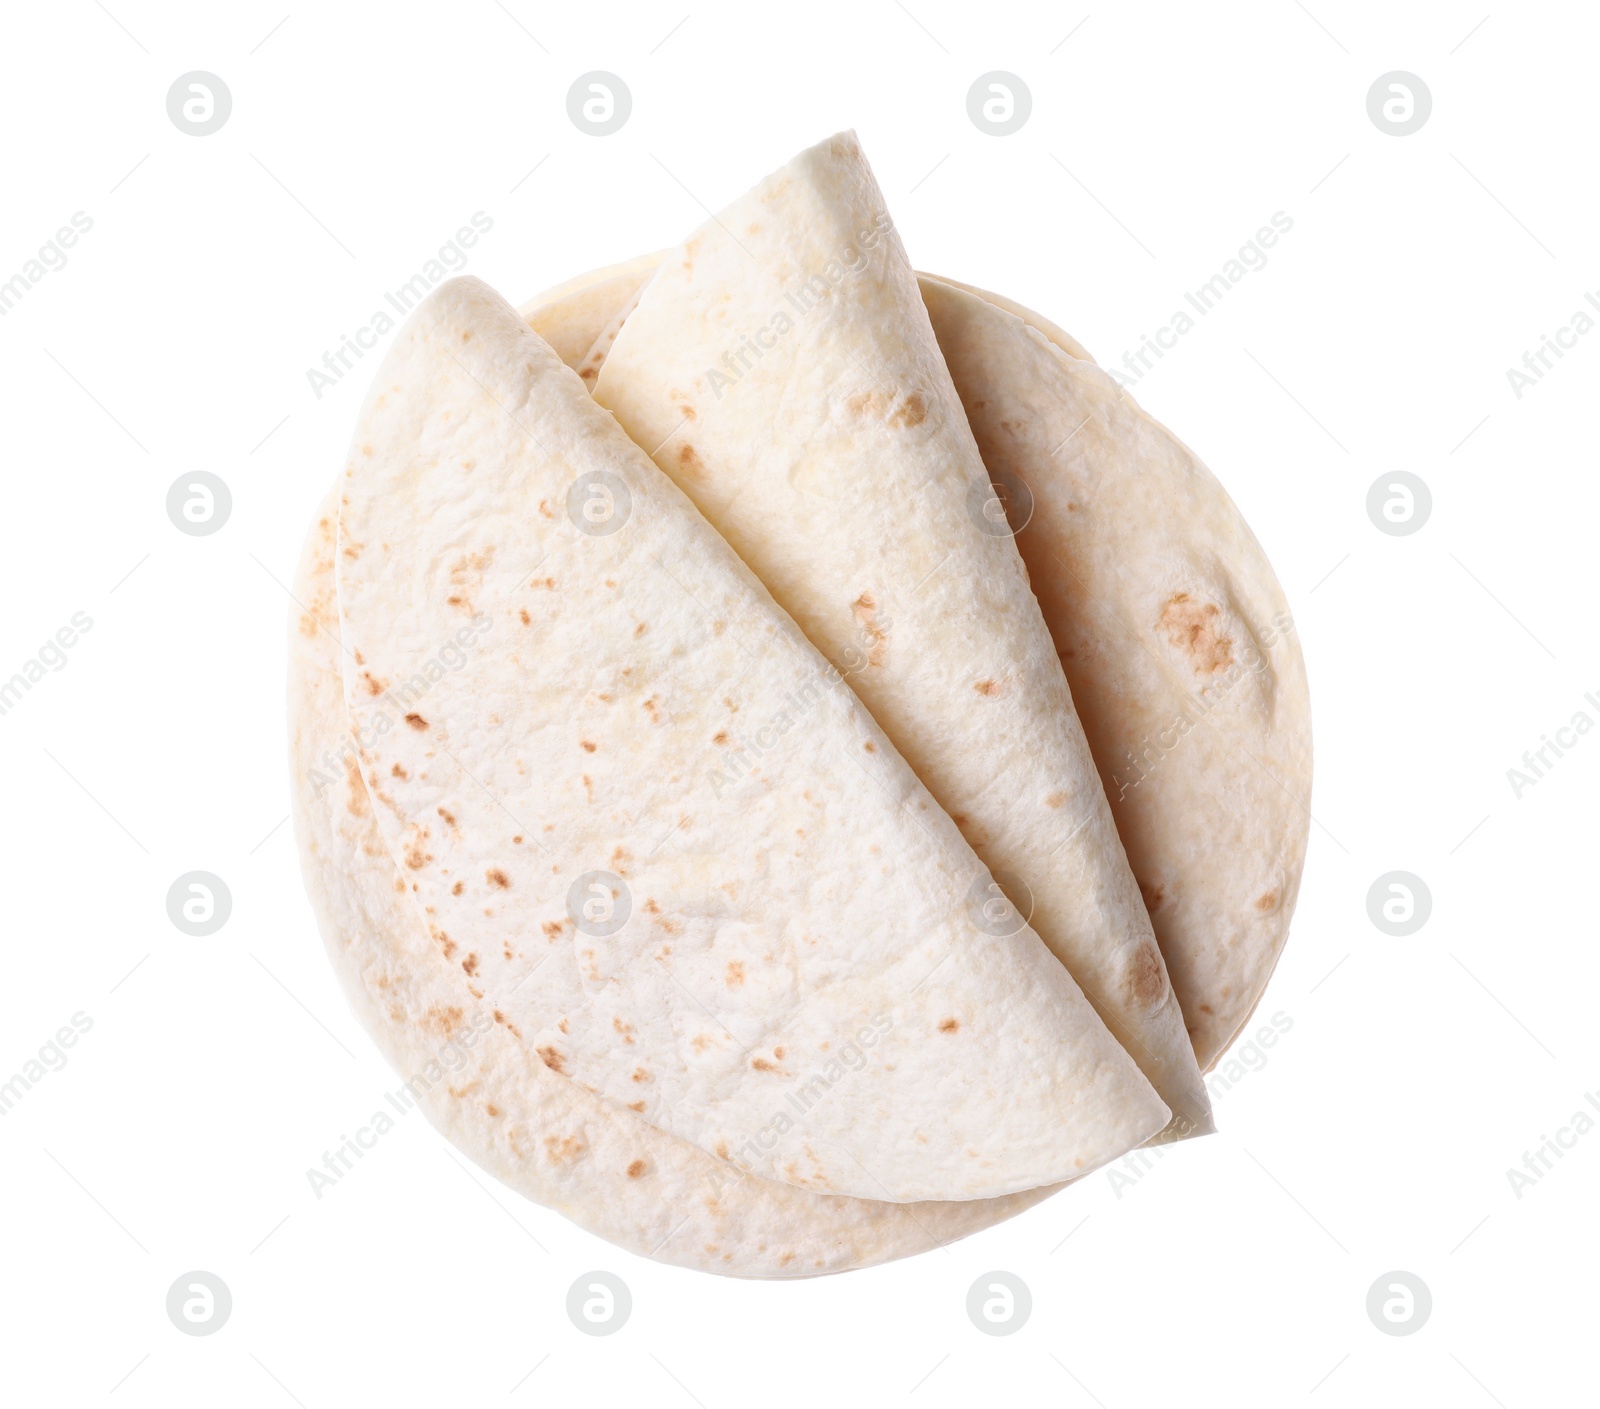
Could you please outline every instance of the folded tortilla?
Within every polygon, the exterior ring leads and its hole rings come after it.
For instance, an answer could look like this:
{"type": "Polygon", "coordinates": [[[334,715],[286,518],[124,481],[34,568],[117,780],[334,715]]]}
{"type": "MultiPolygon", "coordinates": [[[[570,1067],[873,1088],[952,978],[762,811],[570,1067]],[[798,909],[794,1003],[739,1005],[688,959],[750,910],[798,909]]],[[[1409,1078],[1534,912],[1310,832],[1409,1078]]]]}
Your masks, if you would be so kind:
{"type": "Polygon", "coordinates": [[[603,358],[593,395],[689,496],[854,689],[1014,902],[1070,972],[1175,1114],[1174,1135],[1211,1130],[1209,1103],[1174,994],[1048,631],[1007,528],[883,199],[852,133],[812,147],[710,220],[663,260],[633,308],[604,328],[584,367],[603,358]]]}
{"type": "Polygon", "coordinates": [[[525,1035],[495,1021],[492,1003],[462,990],[459,970],[431,938],[386,847],[346,726],[334,575],[337,490],[324,503],[307,537],[296,577],[290,635],[289,706],[294,823],[306,882],[333,967],[355,1013],[405,1084],[383,1110],[420,1108],[435,1127],[477,1163],[520,1193],[631,1252],[681,1266],[744,1277],[803,1277],[843,1271],[927,1251],[1014,1216],[1055,1191],[1050,1186],[989,1200],[897,1204],[818,1194],[745,1174],[548,1069],[525,1035]]]}
{"type": "Polygon", "coordinates": [[[898,1202],[989,1197],[1058,1182],[1099,1166],[1163,1128],[1170,1113],[1031,929],[990,923],[993,880],[872,718],[743,564],[544,343],[483,283],[459,278],[437,289],[397,336],[364,408],[341,490],[337,576],[346,709],[379,832],[452,979],[439,1006],[482,1002],[555,1073],[741,1170],[806,1189],[898,1202]]]}

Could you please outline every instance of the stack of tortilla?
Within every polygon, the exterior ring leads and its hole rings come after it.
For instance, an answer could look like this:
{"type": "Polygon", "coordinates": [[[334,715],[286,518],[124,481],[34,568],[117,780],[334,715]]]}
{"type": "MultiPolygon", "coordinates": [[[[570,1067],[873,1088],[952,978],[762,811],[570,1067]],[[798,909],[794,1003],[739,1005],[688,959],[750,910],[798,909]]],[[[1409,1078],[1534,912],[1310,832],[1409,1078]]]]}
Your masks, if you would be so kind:
{"type": "Polygon", "coordinates": [[[1051,323],[1003,299],[913,271],[855,136],[844,133],[803,153],[668,252],[579,278],[516,310],[475,278],[441,286],[404,326],[371,387],[343,475],[317,517],[300,565],[289,677],[295,818],[308,886],[334,966],[356,1012],[437,1128],[488,1171],[611,1242],[670,1263],[749,1277],[815,1276],[925,1251],[1009,1217],[1135,1147],[1213,1129],[1203,1076],[1248,1019],[1283,947],[1306,847],[1311,738],[1304,669],[1283,595],[1259,547],[1216,479],[1051,323]]]}

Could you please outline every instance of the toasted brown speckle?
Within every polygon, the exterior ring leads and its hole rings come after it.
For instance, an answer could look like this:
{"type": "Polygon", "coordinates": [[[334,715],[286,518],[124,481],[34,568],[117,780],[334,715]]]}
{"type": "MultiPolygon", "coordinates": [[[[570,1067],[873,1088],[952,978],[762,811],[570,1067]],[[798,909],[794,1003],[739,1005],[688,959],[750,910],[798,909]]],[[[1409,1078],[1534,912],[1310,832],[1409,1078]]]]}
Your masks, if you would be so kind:
{"type": "Polygon", "coordinates": [[[1161,611],[1159,623],[1171,645],[1188,656],[1193,669],[1200,674],[1213,674],[1234,663],[1232,641],[1218,630],[1219,608],[1213,603],[1195,602],[1186,592],[1177,592],[1169,599],[1161,611]]]}
{"type": "Polygon", "coordinates": [[[1159,951],[1152,940],[1141,941],[1136,947],[1127,966],[1125,981],[1128,997],[1136,1007],[1154,1007],[1166,998],[1167,982],[1159,951]]]}

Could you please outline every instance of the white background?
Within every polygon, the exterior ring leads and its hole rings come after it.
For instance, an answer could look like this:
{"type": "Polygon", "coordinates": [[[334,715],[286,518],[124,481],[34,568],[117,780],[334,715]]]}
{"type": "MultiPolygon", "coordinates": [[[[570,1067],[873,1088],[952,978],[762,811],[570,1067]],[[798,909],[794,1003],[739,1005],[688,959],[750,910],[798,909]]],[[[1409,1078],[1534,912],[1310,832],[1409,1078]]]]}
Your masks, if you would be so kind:
{"type": "Polygon", "coordinates": [[[1517,800],[1505,772],[1600,689],[1593,602],[1597,333],[1517,399],[1505,371],[1598,291],[1594,73],[1600,25],[1578,5],[1262,3],[1027,6],[881,0],[772,6],[645,5],[325,6],[200,5],[75,1],[8,8],[2,281],[80,209],[94,229],[0,321],[7,449],[0,675],[9,676],[78,610],[95,625],[1,723],[7,872],[0,1078],[81,1010],[94,1027],[0,1122],[4,1231],[0,1395],[17,1404],[326,1405],[390,1402],[1097,1404],[1539,1405],[1592,1397],[1600,1130],[1517,1199],[1505,1173],[1600,1089],[1594,894],[1596,734],[1517,800]],[[1280,210],[1294,229],[1138,386],[1136,396],[1200,453],[1237,499],[1283,578],[1310,667],[1318,759],[1311,852],[1290,944],[1259,1013],[1293,1021],[1267,1063],[1217,1100],[1218,1136],[1174,1149],[1120,1197],[1102,1175],[951,1249],[870,1271],[787,1286],[722,1280],[629,1257],[467,1169],[413,1116],[319,1203],[304,1175],[395,1083],[343,1005],[303,896],[286,812],[284,591],[306,523],[337,467],[375,357],[317,400],[304,374],[478,209],[494,220],[468,266],[515,301],[580,271],[671,243],[801,148],[846,125],[858,129],[914,262],[1037,306],[1114,364],[1280,210]],[[620,1273],[635,1298],[630,1324],[605,1340],[580,1336],[563,1312],[568,1285],[592,1267],[620,1273]],[[1033,117],[1014,137],[984,136],[966,117],[966,89],[988,69],[1017,72],[1033,91],[1033,117]],[[168,1285],[198,1267],[232,1287],[233,1318],[209,1339],[180,1336],[163,1310],[168,1285]],[[967,1286],[997,1267],[1029,1283],[1034,1314],[1015,1336],[982,1337],[965,1317],[967,1286]],[[235,909],[219,935],[190,939],[167,921],[167,886],[193,868],[223,876],[235,909]],[[635,108],[618,135],[585,137],[566,118],[567,86],[591,68],[623,76],[635,108]],[[229,483],[233,518],[212,538],[183,537],[164,515],[168,484],[201,469],[229,483]],[[1432,487],[1433,517],[1414,537],[1380,535],[1364,513],[1368,485],[1403,468],[1432,487]],[[1425,929],[1395,940],[1367,920],[1367,887],[1393,868],[1422,875],[1435,901],[1425,929]],[[1364,1312],[1368,1286],[1398,1268],[1432,1288],[1432,1320],[1409,1338],[1379,1335],[1364,1312]],[[180,134],[164,110],[169,84],[191,68],[222,75],[235,107],[215,136],[180,134]],[[1368,86],[1395,68],[1422,76],[1435,108],[1415,136],[1385,136],[1366,116],[1368,86]]]}

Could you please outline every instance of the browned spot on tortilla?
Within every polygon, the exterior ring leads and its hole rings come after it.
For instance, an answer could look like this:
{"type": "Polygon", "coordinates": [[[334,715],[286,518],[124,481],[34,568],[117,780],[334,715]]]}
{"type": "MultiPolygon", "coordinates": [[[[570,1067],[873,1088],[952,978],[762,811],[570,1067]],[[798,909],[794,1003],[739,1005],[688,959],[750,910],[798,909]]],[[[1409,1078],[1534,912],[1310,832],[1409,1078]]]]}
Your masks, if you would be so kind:
{"type": "Polygon", "coordinates": [[[456,824],[456,820],[452,814],[446,810],[442,805],[436,808],[437,813],[449,826],[454,827],[456,824]]]}
{"type": "Polygon", "coordinates": [[[697,413],[694,407],[689,405],[684,405],[680,408],[684,417],[691,421],[697,419],[697,413]]]}
{"type": "Polygon", "coordinates": [[[531,618],[529,612],[525,609],[519,609],[520,618],[525,626],[531,624],[531,618]]]}
{"type": "Polygon", "coordinates": [[[403,780],[408,780],[409,774],[399,762],[395,762],[391,768],[391,776],[403,780]]]}
{"type": "Polygon", "coordinates": [[[877,750],[876,744],[870,740],[864,742],[864,750],[870,753],[875,753],[877,750]]]}
{"type": "Polygon", "coordinates": [[[360,773],[359,764],[353,756],[346,758],[346,778],[348,793],[347,807],[351,814],[360,817],[366,816],[369,808],[368,794],[360,773]]]}
{"type": "Polygon", "coordinates": [[[585,1151],[587,1147],[584,1141],[579,1136],[564,1136],[558,1137],[553,1135],[544,1137],[544,1143],[547,1155],[552,1163],[571,1163],[578,1159],[585,1151]]]}
{"type": "Polygon", "coordinates": [[[751,1065],[755,1070],[764,1071],[774,1071],[779,1068],[773,1063],[760,1056],[752,1057],[751,1065]]]}
{"type": "Polygon", "coordinates": [[[887,633],[876,618],[877,604],[870,592],[863,591],[850,606],[859,628],[868,643],[868,664],[881,665],[885,658],[887,633]]]}
{"type": "Polygon", "coordinates": [[[645,1172],[647,1167],[644,1159],[635,1159],[627,1166],[626,1173],[630,1179],[639,1179],[645,1172]]]}
{"type": "Polygon", "coordinates": [[[702,470],[704,466],[694,447],[687,443],[683,443],[680,447],[677,458],[677,462],[681,470],[695,472],[702,470]]]}
{"type": "Polygon", "coordinates": [[[409,713],[404,717],[406,723],[418,731],[428,730],[429,726],[428,722],[420,714],[414,713],[409,713]]]}
{"type": "Polygon", "coordinates": [[[552,940],[558,939],[568,921],[558,919],[542,923],[542,929],[546,936],[552,940]]]}
{"type": "Polygon", "coordinates": [[[427,1027],[432,1031],[448,1037],[452,1035],[460,1025],[464,1011],[456,1005],[444,1006],[433,1005],[427,1011],[425,1017],[427,1027]]]}
{"type": "Polygon", "coordinates": [[[652,723],[659,723],[659,713],[656,696],[653,695],[642,703],[642,707],[650,714],[652,723]]]}
{"type": "Polygon", "coordinates": [[[497,867],[488,869],[485,874],[490,884],[502,889],[509,889],[511,882],[504,871],[497,867]]]}
{"type": "Polygon", "coordinates": [[[647,1070],[641,1067],[635,1069],[631,1076],[632,1081],[636,1083],[642,1083],[650,1080],[650,1076],[647,1070]]]}
{"type": "Polygon", "coordinates": [[[1139,879],[1138,884],[1147,910],[1152,912],[1161,905],[1164,899],[1164,889],[1161,885],[1139,879]]]}
{"type": "Polygon", "coordinates": [[[902,405],[887,417],[887,425],[896,428],[910,428],[923,422],[926,417],[926,405],[920,393],[912,393],[905,400],[902,405]]]}
{"type": "Polygon", "coordinates": [[[1199,1007],[1199,1011],[1208,1015],[1212,1015],[1214,1011],[1210,1004],[1201,1004],[1199,1007]]]}
{"type": "Polygon", "coordinates": [[[952,1033],[959,1030],[960,1024],[956,1018],[952,1017],[947,1017],[939,1023],[939,1031],[952,1033]]]}
{"type": "Polygon", "coordinates": [[[375,697],[381,695],[385,687],[370,672],[364,671],[362,677],[366,684],[368,693],[375,697]]]}
{"type": "Polygon", "coordinates": [[[642,1113],[646,1108],[646,1102],[642,1101],[632,1103],[628,1103],[628,1108],[633,1111],[642,1113]]]}
{"type": "Polygon", "coordinates": [[[1171,645],[1189,656],[1193,669],[1200,674],[1213,674],[1233,663],[1232,640],[1218,632],[1217,619],[1221,610],[1213,603],[1197,603],[1187,593],[1179,592],[1171,597],[1161,611],[1159,622],[1171,645]]]}
{"type": "Polygon", "coordinates": [[[1154,1006],[1165,998],[1167,985],[1159,951],[1152,940],[1142,940],[1136,947],[1129,961],[1125,979],[1128,996],[1137,1007],[1154,1006]]]}
{"type": "Polygon", "coordinates": [[[457,947],[454,941],[443,930],[436,930],[432,932],[435,940],[440,946],[447,960],[451,958],[457,947]]]}
{"type": "Polygon", "coordinates": [[[1278,893],[1276,889],[1272,889],[1261,896],[1254,902],[1256,909],[1263,911],[1271,911],[1278,903],[1278,893]]]}
{"type": "Polygon", "coordinates": [[[657,901],[653,898],[647,898],[642,908],[647,913],[654,915],[660,913],[660,907],[657,901]]]}
{"type": "Polygon", "coordinates": [[[648,629],[648,623],[641,621],[636,626],[633,633],[635,638],[641,637],[648,629]]]}
{"type": "Polygon", "coordinates": [[[461,895],[464,889],[464,882],[458,880],[452,887],[451,895],[461,895]]]}
{"type": "Polygon", "coordinates": [[[475,976],[479,962],[476,953],[470,953],[462,962],[461,966],[466,973],[470,976],[475,976]]]}
{"type": "Polygon", "coordinates": [[[502,1113],[499,1107],[491,1103],[486,1102],[484,1106],[485,1112],[492,1118],[498,1118],[502,1113]]]}
{"type": "Polygon", "coordinates": [[[979,694],[992,697],[999,694],[1001,688],[998,682],[991,679],[976,681],[974,687],[979,694]]]}
{"type": "Polygon", "coordinates": [[[1067,799],[1067,793],[1057,791],[1047,795],[1044,800],[1046,806],[1052,810],[1058,809],[1064,804],[1067,799]]]}
{"type": "Polygon", "coordinates": [[[564,1074],[564,1058],[561,1052],[552,1045],[538,1047],[537,1053],[547,1068],[552,1070],[559,1074],[564,1074]]]}
{"type": "Polygon", "coordinates": [[[719,745],[726,745],[729,740],[729,734],[724,730],[719,730],[713,737],[712,743],[719,745]]]}
{"type": "Polygon", "coordinates": [[[742,961],[731,961],[727,964],[725,981],[727,988],[736,988],[742,986],[745,981],[745,970],[742,961]]]}
{"type": "Polygon", "coordinates": [[[426,852],[425,843],[428,834],[425,828],[411,843],[404,853],[404,860],[407,867],[414,870],[419,870],[434,859],[431,853],[426,852]]]}

